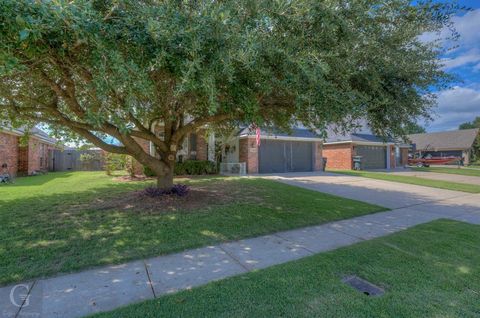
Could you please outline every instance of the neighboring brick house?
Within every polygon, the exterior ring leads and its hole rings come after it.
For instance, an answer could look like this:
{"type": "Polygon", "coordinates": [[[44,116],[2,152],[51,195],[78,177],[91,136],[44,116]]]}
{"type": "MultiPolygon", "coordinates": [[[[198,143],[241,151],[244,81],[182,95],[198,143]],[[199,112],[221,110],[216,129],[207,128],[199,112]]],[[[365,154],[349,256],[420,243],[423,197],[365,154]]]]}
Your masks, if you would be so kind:
{"type": "Polygon", "coordinates": [[[0,165],[6,164],[9,173],[14,176],[21,175],[31,175],[39,172],[48,171],[49,167],[49,158],[51,155],[51,150],[55,149],[56,140],[52,139],[44,132],[37,128],[30,129],[29,138],[25,143],[21,143],[21,138],[26,133],[23,128],[16,129],[6,128],[0,128],[0,165]]]}
{"type": "Polygon", "coordinates": [[[361,169],[390,169],[405,166],[408,161],[408,152],[411,145],[405,144],[399,144],[392,140],[385,140],[370,133],[368,128],[361,128],[358,133],[338,133],[333,130],[328,131],[327,138],[323,145],[323,155],[327,160],[326,167],[330,169],[337,169],[350,170],[354,168],[353,159],[354,156],[361,156],[361,169]]]}

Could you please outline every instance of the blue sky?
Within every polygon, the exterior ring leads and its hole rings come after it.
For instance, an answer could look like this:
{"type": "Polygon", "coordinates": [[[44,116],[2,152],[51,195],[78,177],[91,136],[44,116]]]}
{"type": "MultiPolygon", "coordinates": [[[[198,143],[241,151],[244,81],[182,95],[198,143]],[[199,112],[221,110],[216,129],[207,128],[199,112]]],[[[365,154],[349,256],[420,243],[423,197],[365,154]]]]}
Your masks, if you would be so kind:
{"type": "MultiPolygon", "coordinates": [[[[434,120],[426,125],[427,131],[437,131],[457,129],[459,124],[464,122],[473,120],[476,116],[480,116],[480,0],[462,0],[458,2],[473,9],[474,10],[452,18],[456,29],[460,36],[459,42],[455,43],[458,47],[447,52],[443,57],[444,69],[450,73],[457,75],[461,81],[454,83],[453,89],[437,92],[438,100],[438,106],[435,112],[434,120]]],[[[443,32],[440,34],[428,34],[423,37],[427,40],[445,36],[448,32],[443,32]]],[[[452,43],[444,42],[445,47],[452,48],[452,43]]]]}

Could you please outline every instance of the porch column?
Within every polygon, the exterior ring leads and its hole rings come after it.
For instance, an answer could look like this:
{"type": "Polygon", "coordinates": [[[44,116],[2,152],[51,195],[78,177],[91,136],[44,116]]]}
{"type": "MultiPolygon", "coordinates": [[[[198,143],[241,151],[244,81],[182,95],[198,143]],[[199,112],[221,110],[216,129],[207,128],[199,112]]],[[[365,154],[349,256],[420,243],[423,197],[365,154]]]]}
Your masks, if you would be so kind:
{"type": "Polygon", "coordinates": [[[386,169],[391,169],[391,146],[388,144],[387,143],[386,150],[387,148],[386,155],[386,169]]]}

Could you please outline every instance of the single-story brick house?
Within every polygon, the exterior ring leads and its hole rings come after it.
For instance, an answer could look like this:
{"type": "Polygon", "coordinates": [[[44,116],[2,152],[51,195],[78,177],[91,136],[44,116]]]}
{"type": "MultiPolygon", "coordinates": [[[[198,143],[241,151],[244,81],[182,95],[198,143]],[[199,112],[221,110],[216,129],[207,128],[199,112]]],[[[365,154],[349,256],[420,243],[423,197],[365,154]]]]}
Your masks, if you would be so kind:
{"type": "Polygon", "coordinates": [[[393,140],[385,140],[370,133],[369,130],[364,128],[357,132],[343,134],[335,132],[333,129],[328,132],[327,138],[323,145],[323,155],[327,160],[326,168],[350,170],[354,168],[353,159],[354,156],[361,156],[361,169],[390,169],[405,166],[408,161],[408,154],[410,145],[406,144],[397,143],[393,140]]]}
{"type": "Polygon", "coordinates": [[[260,146],[257,146],[256,133],[255,129],[243,128],[238,131],[224,146],[222,157],[224,163],[246,163],[246,174],[267,173],[302,172],[322,170],[322,146],[323,138],[307,129],[295,128],[289,133],[286,133],[274,130],[262,129],[260,133],[260,146]]]}
{"type": "MultiPolygon", "coordinates": [[[[307,129],[301,128],[293,128],[288,134],[274,129],[261,129],[260,138],[260,146],[257,146],[255,129],[247,128],[240,128],[229,137],[221,141],[222,147],[222,163],[226,168],[225,172],[243,172],[249,174],[319,171],[323,169],[323,158],[327,159],[327,168],[336,169],[353,169],[353,156],[362,155],[362,169],[388,169],[407,165],[409,145],[396,143],[392,141],[384,141],[379,137],[366,133],[353,133],[344,135],[336,134],[333,130],[328,132],[327,140],[307,129]]],[[[177,154],[177,160],[215,160],[215,137],[213,133],[208,135],[204,129],[185,137],[184,143],[177,154]]],[[[153,147],[145,140],[143,148],[153,153],[153,147]]],[[[141,173],[142,166],[137,164],[136,173],[141,173]]]]}
{"type": "Polygon", "coordinates": [[[37,128],[32,128],[29,133],[30,138],[24,145],[21,141],[21,137],[25,135],[25,128],[16,129],[4,127],[0,129],[0,166],[6,164],[8,172],[13,176],[22,175],[30,175],[48,170],[50,151],[54,149],[56,144],[56,140],[49,137],[48,134],[37,128]]]}
{"type": "MultiPolygon", "coordinates": [[[[239,128],[228,141],[222,141],[222,163],[235,165],[242,164],[245,168],[245,174],[311,171],[317,171],[322,169],[322,138],[306,129],[293,129],[291,134],[283,133],[276,131],[261,130],[260,141],[260,147],[257,146],[255,129],[239,128]]],[[[195,133],[190,133],[177,153],[177,161],[190,160],[206,160],[215,161],[215,137],[213,133],[207,134],[206,130],[200,130],[195,133]]],[[[150,143],[146,141],[141,143],[144,149],[154,153],[150,143]]],[[[135,167],[135,173],[140,173],[143,168],[137,163],[135,167]]]]}
{"type": "Polygon", "coordinates": [[[470,129],[450,131],[427,133],[409,135],[408,138],[411,142],[416,153],[423,155],[430,155],[433,157],[440,157],[453,156],[461,158],[464,158],[464,164],[469,164],[472,157],[475,143],[479,140],[479,133],[480,129],[470,129]]]}

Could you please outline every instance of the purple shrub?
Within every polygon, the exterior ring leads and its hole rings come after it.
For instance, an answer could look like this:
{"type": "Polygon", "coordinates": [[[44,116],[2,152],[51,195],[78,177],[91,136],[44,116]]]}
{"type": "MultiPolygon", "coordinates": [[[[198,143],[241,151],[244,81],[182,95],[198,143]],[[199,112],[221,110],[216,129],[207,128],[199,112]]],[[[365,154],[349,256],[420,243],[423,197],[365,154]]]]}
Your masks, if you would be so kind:
{"type": "Polygon", "coordinates": [[[190,189],[189,188],[187,185],[177,184],[173,186],[171,190],[170,190],[172,194],[176,194],[178,196],[183,197],[181,196],[186,196],[189,192],[190,189]]]}
{"type": "Polygon", "coordinates": [[[159,197],[165,194],[163,190],[156,187],[151,186],[146,188],[142,191],[142,193],[143,195],[154,198],[159,197]]]}
{"type": "Polygon", "coordinates": [[[144,189],[141,193],[143,195],[153,198],[155,198],[167,195],[176,195],[182,197],[187,195],[189,191],[189,187],[187,185],[177,184],[178,185],[174,185],[171,189],[167,190],[160,189],[156,187],[151,186],[144,189]]]}

